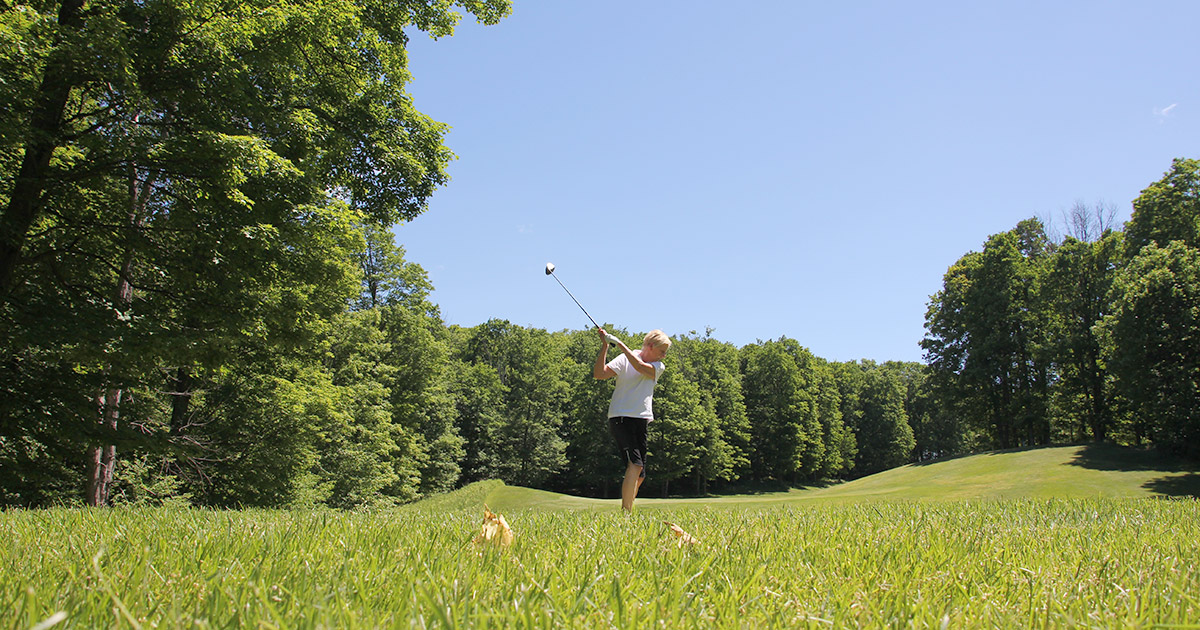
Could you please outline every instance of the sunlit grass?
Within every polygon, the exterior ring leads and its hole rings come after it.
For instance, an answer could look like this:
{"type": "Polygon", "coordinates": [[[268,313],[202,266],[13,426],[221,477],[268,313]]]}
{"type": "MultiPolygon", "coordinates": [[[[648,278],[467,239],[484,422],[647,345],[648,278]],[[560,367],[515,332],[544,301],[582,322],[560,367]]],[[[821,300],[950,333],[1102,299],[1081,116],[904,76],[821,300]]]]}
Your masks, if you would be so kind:
{"type": "Polygon", "coordinates": [[[799,504],[752,508],[720,505],[641,509],[629,518],[617,511],[514,510],[505,515],[518,537],[510,549],[476,549],[470,542],[483,515],[471,496],[456,495],[434,503],[381,512],[219,511],[152,509],[9,511],[0,515],[6,554],[0,580],[0,628],[27,628],[58,619],[61,627],[585,627],[589,628],[704,627],[1034,627],[1144,627],[1200,624],[1200,503],[1194,500],[1092,499],[925,503],[799,504]],[[680,549],[659,518],[669,518],[702,540],[697,547],[680,549]]]}
{"type": "MultiPolygon", "coordinates": [[[[685,507],[697,504],[738,504],[747,509],[803,503],[851,503],[909,501],[1015,500],[1065,498],[1144,498],[1174,496],[1200,496],[1200,475],[1194,463],[1171,460],[1153,452],[1110,445],[1090,444],[998,451],[904,466],[848,482],[782,491],[728,495],[717,498],[655,498],[654,482],[643,488],[638,503],[646,507],[685,507]]],[[[495,508],[504,509],[535,507],[541,509],[612,510],[613,500],[604,501],[494,483],[486,488],[485,500],[495,508]]]]}

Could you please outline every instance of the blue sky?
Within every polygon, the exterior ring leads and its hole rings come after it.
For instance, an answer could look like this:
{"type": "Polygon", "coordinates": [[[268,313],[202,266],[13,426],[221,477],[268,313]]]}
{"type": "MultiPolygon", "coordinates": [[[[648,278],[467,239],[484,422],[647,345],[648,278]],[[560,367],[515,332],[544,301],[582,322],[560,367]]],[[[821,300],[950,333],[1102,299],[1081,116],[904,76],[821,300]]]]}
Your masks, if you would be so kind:
{"type": "Polygon", "coordinates": [[[704,332],[739,346],[787,335],[827,360],[920,360],[925,307],[951,263],[1031,215],[1058,219],[1077,201],[1115,205],[1119,223],[1129,219],[1132,199],[1167,170],[1173,157],[1200,157],[1199,1],[990,2],[626,1],[515,0],[513,16],[490,28],[465,20],[453,37],[434,41],[418,33],[410,44],[411,93],[419,110],[451,127],[445,142],[459,157],[450,167],[452,181],[433,196],[427,213],[395,230],[408,259],[427,269],[446,323],[473,326],[494,317],[549,330],[586,328],[588,320],[543,270],[546,262],[596,319],[633,331],[704,332]]]}

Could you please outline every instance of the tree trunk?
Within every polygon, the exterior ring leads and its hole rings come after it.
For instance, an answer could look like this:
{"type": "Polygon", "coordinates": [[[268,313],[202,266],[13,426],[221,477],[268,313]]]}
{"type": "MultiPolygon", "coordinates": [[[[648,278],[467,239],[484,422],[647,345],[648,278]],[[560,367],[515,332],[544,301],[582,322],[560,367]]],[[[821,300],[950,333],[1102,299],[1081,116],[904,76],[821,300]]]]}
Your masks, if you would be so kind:
{"type": "MultiPolygon", "coordinates": [[[[115,464],[115,446],[111,444],[93,448],[90,460],[88,503],[93,506],[103,506],[108,504],[109,492],[115,464]]],[[[122,397],[122,389],[117,386],[108,386],[98,398],[100,414],[100,423],[106,428],[115,432],[118,426],[120,404],[122,397]]],[[[118,284],[116,304],[118,308],[127,307],[131,303],[132,289],[127,276],[132,266],[132,255],[126,257],[118,284]]]]}
{"type": "MultiPolygon", "coordinates": [[[[115,465],[115,445],[93,447],[90,459],[88,502],[90,506],[103,506],[108,504],[109,490],[113,475],[113,469],[115,465]]],[[[118,425],[120,404],[122,397],[122,389],[117,386],[108,386],[98,398],[101,425],[115,432],[118,425]]],[[[132,256],[127,256],[118,285],[116,304],[118,308],[127,307],[131,301],[132,288],[128,280],[128,274],[132,265],[132,256]]]]}
{"type": "MultiPolygon", "coordinates": [[[[60,142],[64,112],[73,84],[65,78],[72,76],[70,61],[60,52],[51,55],[44,70],[38,96],[29,120],[29,128],[22,161],[6,206],[0,216],[0,296],[10,294],[15,282],[15,269],[20,263],[21,254],[30,228],[41,212],[42,196],[46,183],[52,154],[60,142]]],[[[78,28],[82,25],[81,14],[84,0],[65,0],[60,7],[58,21],[60,27],[78,28]]]]}
{"type": "MultiPolygon", "coordinates": [[[[129,182],[130,205],[128,217],[129,221],[127,242],[113,302],[117,311],[126,311],[132,306],[133,288],[131,279],[134,265],[134,249],[131,236],[145,224],[145,209],[155,177],[151,174],[139,181],[136,168],[131,171],[129,182]]],[[[88,504],[94,506],[103,506],[108,504],[110,490],[116,459],[115,445],[93,447],[89,463],[88,504]]],[[[107,429],[117,431],[123,390],[119,385],[109,385],[99,398],[101,423],[107,429]]]]}
{"type": "MultiPolygon", "coordinates": [[[[87,496],[88,504],[92,506],[103,506],[108,504],[110,490],[115,464],[115,445],[92,447],[89,464],[89,482],[87,496]]],[[[98,399],[101,417],[101,423],[106,428],[116,431],[122,394],[121,388],[109,388],[98,399]]]]}
{"type": "Polygon", "coordinates": [[[170,427],[170,432],[174,435],[179,433],[187,424],[187,415],[192,395],[193,378],[190,370],[184,366],[177,369],[174,390],[171,394],[172,400],[172,409],[170,427]]]}
{"type": "Polygon", "coordinates": [[[1092,429],[1094,441],[1101,442],[1105,440],[1108,426],[1108,412],[1104,394],[1104,382],[1099,360],[1094,351],[1089,351],[1089,383],[1091,391],[1092,417],[1092,429]]]}

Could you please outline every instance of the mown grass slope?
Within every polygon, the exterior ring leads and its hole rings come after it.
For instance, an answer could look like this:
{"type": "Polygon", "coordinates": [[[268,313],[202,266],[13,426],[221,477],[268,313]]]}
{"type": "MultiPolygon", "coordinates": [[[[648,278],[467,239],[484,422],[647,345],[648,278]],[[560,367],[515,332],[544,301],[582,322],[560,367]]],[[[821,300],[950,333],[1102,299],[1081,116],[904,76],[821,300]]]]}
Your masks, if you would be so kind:
{"type": "Polygon", "coordinates": [[[1200,500],[1155,500],[1147,497],[1195,493],[1196,472],[1134,451],[1099,447],[1066,447],[989,454],[900,469],[830,488],[700,499],[642,500],[633,515],[622,514],[615,500],[599,501],[484,482],[400,508],[359,510],[218,510],[162,508],[7,510],[0,517],[0,628],[227,628],[286,628],[476,627],[499,628],[828,628],[1193,627],[1200,614],[1200,575],[1195,543],[1200,537],[1200,500]],[[503,549],[470,542],[480,528],[482,503],[504,511],[516,537],[503,549]],[[682,546],[663,521],[670,519],[699,540],[682,546]]]}
{"type": "MultiPolygon", "coordinates": [[[[907,465],[849,482],[823,487],[780,492],[679,499],[638,498],[640,508],[671,508],[695,504],[748,506],[798,502],[849,502],[911,500],[992,500],[1046,498],[1141,498],[1159,496],[1200,496],[1200,474],[1196,467],[1143,450],[1100,444],[1091,444],[991,452],[928,463],[907,465]]],[[[490,482],[483,500],[495,509],[611,509],[616,502],[565,495],[490,482]]]]}

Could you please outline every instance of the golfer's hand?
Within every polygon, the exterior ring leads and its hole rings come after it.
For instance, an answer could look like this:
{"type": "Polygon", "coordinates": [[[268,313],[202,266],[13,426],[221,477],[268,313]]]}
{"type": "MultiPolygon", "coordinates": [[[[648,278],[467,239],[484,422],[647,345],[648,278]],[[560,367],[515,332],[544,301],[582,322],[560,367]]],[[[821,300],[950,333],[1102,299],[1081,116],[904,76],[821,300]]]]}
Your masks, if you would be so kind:
{"type": "Polygon", "coordinates": [[[607,332],[601,327],[597,326],[597,330],[600,337],[603,343],[607,343],[607,339],[609,336],[607,332]]]}
{"type": "Polygon", "coordinates": [[[606,334],[606,342],[612,344],[616,345],[619,347],[624,345],[616,336],[610,334],[606,334]]]}

